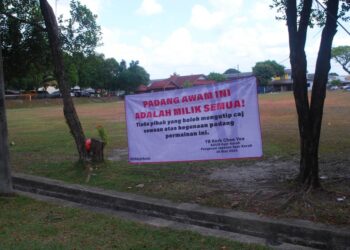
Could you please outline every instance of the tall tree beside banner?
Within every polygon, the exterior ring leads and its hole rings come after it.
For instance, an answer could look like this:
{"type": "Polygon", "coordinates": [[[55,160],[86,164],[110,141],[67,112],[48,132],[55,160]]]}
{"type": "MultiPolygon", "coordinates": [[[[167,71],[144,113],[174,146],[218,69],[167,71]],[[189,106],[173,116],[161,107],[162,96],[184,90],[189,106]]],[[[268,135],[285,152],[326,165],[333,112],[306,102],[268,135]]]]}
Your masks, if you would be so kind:
{"type": "Polygon", "coordinates": [[[277,8],[277,11],[282,13],[282,17],[277,18],[286,20],[289,34],[290,60],[292,72],[294,97],[298,116],[298,121],[300,140],[300,168],[298,180],[307,190],[320,187],[318,154],[324,103],[326,95],[326,86],[330,69],[331,52],[333,39],[337,31],[337,19],[342,18],[346,20],[346,13],[349,9],[349,4],[345,1],[334,0],[322,1],[326,4],[324,11],[319,10],[323,7],[319,1],[315,1],[319,8],[313,9],[313,0],[298,1],[292,0],[273,0],[272,7],[277,8]],[[316,64],[314,81],[311,96],[311,101],[309,102],[306,76],[307,72],[307,61],[305,49],[308,27],[314,25],[316,20],[323,28],[320,45],[316,64]],[[341,7],[339,11],[339,4],[341,7]]]}
{"type": "Polygon", "coordinates": [[[50,46],[53,60],[54,67],[54,71],[58,84],[60,90],[62,94],[63,101],[64,107],[63,109],[65,118],[75,141],[79,155],[79,160],[84,161],[88,159],[88,154],[85,148],[85,136],[79,119],[74,106],[72,99],[70,95],[70,89],[66,79],[62,48],[62,44],[60,40],[59,34],[59,30],[55,15],[51,7],[46,0],[40,0],[41,11],[45,21],[46,29],[48,33],[49,41],[50,46]]]}
{"type": "Polygon", "coordinates": [[[0,195],[6,194],[10,194],[13,192],[12,187],[11,173],[9,163],[8,135],[7,124],[5,105],[4,77],[3,72],[2,54],[2,50],[0,47],[0,195]]]}

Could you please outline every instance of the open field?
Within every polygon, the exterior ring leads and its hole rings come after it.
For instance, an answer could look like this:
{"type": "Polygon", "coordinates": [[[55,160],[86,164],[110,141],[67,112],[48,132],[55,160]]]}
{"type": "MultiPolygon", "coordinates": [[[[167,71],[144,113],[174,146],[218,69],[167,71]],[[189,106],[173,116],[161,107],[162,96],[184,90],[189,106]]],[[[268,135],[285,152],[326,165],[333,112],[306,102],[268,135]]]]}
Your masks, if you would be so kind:
{"type": "Polygon", "coordinates": [[[297,121],[292,93],[265,94],[259,96],[263,142],[264,158],[259,160],[219,161],[140,165],[131,165],[127,163],[127,146],[125,126],[124,105],[122,101],[88,99],[80,100],[76,105],[83,126],[88,137],[97,137],[95,126],[102,125],[107,129],[109,142],[105,151],[110,160],[103,164],[92,166],[88,169],[74,163],[77,158],[75,147],[64,120],[59,100],[53,102],[40,100],[36,103],[7,103],[7,109],[11,147],[11,159],[12,167],[15,171],[44,176],[76,183],[91,185],[127,192],[131,192],[178,201],[194,202],[206,205],[263,213],[270,216],[303,218],[328,223],[350,225],[350,92],[335,91],[327,93],[321,138],[320,157],[320,167],[323,186],[328,192],[315,192],[297,198],[293,180],[298,170],[298,147],[299,143],[297,121]],[[336,198],[344,198],[342,202],[336,198]]]}
{"type": "Polygon", "coordinates": [[[22,250],[35,249],[41,249],[45,250],[52,249],[209,249],[249,249],[251,250],[268,249],[262,246],[244,244],[236,243],[232,241],[211,237],[205,237],[193,232],[157,228],[126,221],[108,216],[66,207],[60,207],[47,203],[35,201],[28,198],[20,197],[14,197],[10,198],[0,198],[0,249],[22,250]]]}

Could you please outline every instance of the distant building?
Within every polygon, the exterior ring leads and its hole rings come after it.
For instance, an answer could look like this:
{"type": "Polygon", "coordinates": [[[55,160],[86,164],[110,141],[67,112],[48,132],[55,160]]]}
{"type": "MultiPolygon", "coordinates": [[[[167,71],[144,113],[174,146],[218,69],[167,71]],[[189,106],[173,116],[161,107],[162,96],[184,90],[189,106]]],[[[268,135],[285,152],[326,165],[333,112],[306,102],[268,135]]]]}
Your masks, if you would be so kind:
{"type": "Polygon", "coordinates": [[[270,88],[270,92],[274,92],[291,91],[293,90],[293,81],[291,75],[292,74],[291,69],[285,69],[284,71],[284,75],[282,76],[278,76],[274,77],[272,81],[268,84],[270,88]]]}
{"type": "Polygon", "coordinates": [[[169,78],[156,80],[151,80],[151,82],[149,86],[148,87],[144,86],[140,86],[137,91],[138,93],[147,92],[154,92],[170,90],[202,85],[213,84],[216,82],[212,80],[208,80],[206,76],[202,74],[193,75],[181,76],[176,74],[172,74],[169,78]]]}
{"type": "MultiPolygon", "coordinates": [[[[270,84],[269,85],[271,89],[270,91],[275,92],[291,91],[293,90],[293,86],[292,73],[291,69],[285,69],[284,71],[284,75],[280,77],[274,77],[270,84]]],[[[307,80],[308,90],[311,90],[312,88],[314,78],[314,74],[307,74],[307,80]]]]}
{"type": "Polygon", "coordinates": [[[136,89],[135,93],[143,93],[147,92],[148,89],[147,86],[142,84],[143,85],[141,85],[136,89]]]}
{"type": "Polygon", "coordinates": [[[255,75],[251,72],[244,72],[242,73],[238,73],[228,74],[224,74],[227,79],[227,81],[239,79],[249,77],[251,77],[255,75]]]}

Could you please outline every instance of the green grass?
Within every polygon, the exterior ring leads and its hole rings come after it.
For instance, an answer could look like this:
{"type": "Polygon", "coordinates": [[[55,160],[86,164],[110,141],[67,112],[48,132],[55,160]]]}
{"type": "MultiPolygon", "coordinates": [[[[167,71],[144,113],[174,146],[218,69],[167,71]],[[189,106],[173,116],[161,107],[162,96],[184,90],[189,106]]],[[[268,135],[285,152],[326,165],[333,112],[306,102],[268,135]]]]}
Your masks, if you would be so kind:
{"type": "MultiPolygon", "coordinates": [[[[8,103],[11,108],[7,110],[9,129],[9,140],[14,145],[10,147],[11,166],[15,171],[48,177],[74,183],[101,187],[120,191],[136,193],[175,201],[194,202],[211,206],[230,208],[236,191],[245,199],[250,200],[250,195],[236,190],[224,190],[226,186],[215,181],[208,180],[207,174],[214,169],[223,168],[234,164],[242,167],[257,163],[276,159],[283,161],[297,162],[299,153],[299,142],[296,113],[292,93],[259,95],[264,158],[259,160],[217,161],[178,163],[129,165],[125,158],[118,161],[106,161],[105,163],[86,167],[76,164],[77,156],[75,145],[65,122],[60,104],[55,101],[51,103],[41,102],[29,104],[23,103],[19,106],[8,103]],[[136,187],[140,184],[144,184],[142,188],[136,187]]],[[[349,166],[350,144],[350,92],[327,92],[320,147],[320,161],[323,165],[338,163],[349,166]]],[[[78,99],[76,106],[80,119],[87,137],[97,137],[96,125],[101,125],[107,130],[109,143],[106,148],[105,155],[112,155],[114,150],[127,148],[127,142],[124,112],[124,103],[120,101],[95,101],[91,99],[78,99]]],[[[339,193],[348,194],[345,183],[334,188],[334,184],[326,187],[339,193]]],[[[330,218],[337,217],[341,218],[348,210],[341,210],[337,216],[331,213],[337,213],[338,209],[327,210],[330,218]]],[[[310,216],[303,215],[304,209],[294,217],[310,219],[310,216]]],[[[247,210],[247,206],[239,206],[239,209],[247,210]]],[[[336,208],[342,204],[334,204],[336,208]]],[[[329,223],[321,218],[320,221],[329,223]]],[[[330,197],[333,202],[336,198],[330,197]]],[[[246,200],[243,204],[249,204],[246,200]]],[[[279,212],[284,215],[283,211],[279,212]]]]}
{"type": "Polygon", "coordinates": [[[53,249],[209,249],[246,249],[257,250],[268,249],[262,246],[243,244],[227,240],[211,237],[205,237],[193,232],[162,229],[126,221],[109,216],[94,213],[82,210],[58,206],[36,201],[23,197],[15,197],[13,198],[0,198],[0,249],[8,250],[53,249]]]}

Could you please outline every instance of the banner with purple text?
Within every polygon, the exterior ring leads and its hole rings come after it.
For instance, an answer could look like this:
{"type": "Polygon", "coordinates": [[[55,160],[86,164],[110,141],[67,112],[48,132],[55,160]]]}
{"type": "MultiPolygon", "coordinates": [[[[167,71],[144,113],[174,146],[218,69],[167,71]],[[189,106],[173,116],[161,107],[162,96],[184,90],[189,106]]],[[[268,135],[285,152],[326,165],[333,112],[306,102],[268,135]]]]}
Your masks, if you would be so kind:
{"type": "Polygon", "coordinates": [[[230,82],[168,91],[131,95],[126,96],[125,101],[129,155],[129,162],[134,163],[185,161],[262,157],[262,145],[256,81],[255,77],[248,77],[230,82]]]}

